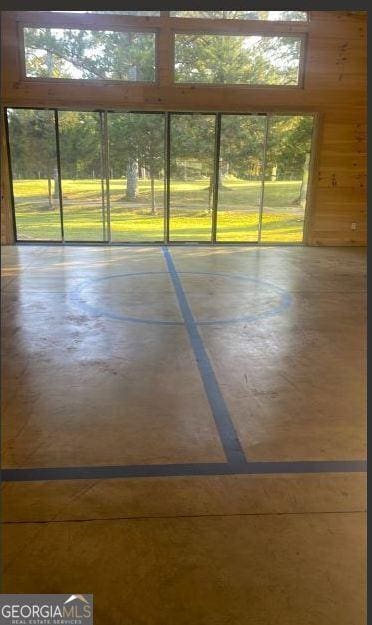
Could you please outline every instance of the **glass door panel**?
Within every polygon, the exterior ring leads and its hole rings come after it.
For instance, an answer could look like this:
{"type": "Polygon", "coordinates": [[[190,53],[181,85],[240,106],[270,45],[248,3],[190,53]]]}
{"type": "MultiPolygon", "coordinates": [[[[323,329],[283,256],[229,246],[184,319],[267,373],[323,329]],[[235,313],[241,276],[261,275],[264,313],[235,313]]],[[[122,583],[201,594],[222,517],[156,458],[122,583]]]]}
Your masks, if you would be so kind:
{"type": "Polygon", "coordinates": [[[221,115],[221,124],[220,153],[218,196],[217,223],[217,242],[257,242],[259,229],[260,211],[263,187],[262,183],[265,139],[266,131],[266,117],[255,115],[221,115]]]}
{"type": "Polygon", "coordinates": [[[313,125],[313,115],[303,115],[278,116],[269,116],[268,125],[268,138],[267,142],[263,208],[261,242],[302,242],[303,238],[304,220],[309,172],[313,125]]]}
{"type": "Polygon", "coordinates": [[[60,201],[59,192],[54,111],[46,110],[22,109],[7,109],[13,192],[17,235],[17,241],[61,241],[60,201]]]}
{"type": "Polygon", "coordinates": [[[170,114],[170,205],[169,228],[169,241],[211,241],[212,233],[212,224],[214,177],[215,123],[215,115],[197,114],[170,114]]]}
{"type": "Polygon", "coordinates": [[[165,182],[164,176],[165,160],[165,117],[163,113],[108,113],[109,155],[109,170],[111,241],[118,242],[164,241],[164,216],[165,182]]]}
{"type": "Polygon", "coordinates": [[[101,114],[97,112],[62,111],[58,113],[59,119],[59,126],[62,191],[65,241],[102,241],[107,240],[107,232],[105,204],[103,161],[102,123],[101,114]]]}

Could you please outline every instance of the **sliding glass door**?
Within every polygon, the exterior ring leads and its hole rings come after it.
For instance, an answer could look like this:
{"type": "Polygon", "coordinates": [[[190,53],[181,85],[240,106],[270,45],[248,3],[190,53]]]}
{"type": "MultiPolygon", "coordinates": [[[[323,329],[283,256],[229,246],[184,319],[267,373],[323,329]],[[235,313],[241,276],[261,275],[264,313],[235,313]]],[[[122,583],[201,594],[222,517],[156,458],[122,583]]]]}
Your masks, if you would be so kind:
{"type": "Polygon", "coordinates": [[[303,239],[314,117],[307,114],[260,114],[67,111],[9,108],[7,113],[14,210],[18,241],[51,241],[113,243],[300,243],[303,239]]]}
{"type": "Polygon", "coordinates": [[[268,117],[268,128],[263,202],[262,223],[260,241],[265,243],[276,242],[284,243],[288,242],[297,243],[302,241],[303,235],[311,148],[313,127],[313,115],[300,115],[280,116],[275,115],[268,117]]]}
{"type": "Polygon", "coordinates": [[[216,238],[218,242],[258,242],[259,229],[262,205],[263,177],[266,133],[266,116],[250,115],[222,115],[221,122],[217,223],[217,233],[216,238]]]}
{"type": "Polygon", "coordinates": [[[165,194],[165,113],[108,113],[109,173],[109,185],[111,240],[115,242],[138,242],[145,241],[162,242],[164,238],[165,194]]]}
{"type": "Polygon", "coordinates": [[[103,139],[103,130],[102,113],[92,112],[63,111],[58,113],[63,209],[64,235],[66,241],[94,241],[101,242],[107,240],[107,220],[105,202],[103,139]]]}
{"type": "Polygon", "coordinates": [[[17,239],[24,241],[41,241],[45,240],[62,241],[60,213],[60,200],[58,176],[54,111],[25,109],[8,109],[7,114],[11,162],[12,182],[17,239]]]}
{"type": "Polygon", "coordinates": [[[169,241],[197,241],[210,242],[212,238],[212,225],[214,182],[215,132],[216,115],[194,114],[172,114],[170,116],[170,142],[169,237],[169,241]]]}

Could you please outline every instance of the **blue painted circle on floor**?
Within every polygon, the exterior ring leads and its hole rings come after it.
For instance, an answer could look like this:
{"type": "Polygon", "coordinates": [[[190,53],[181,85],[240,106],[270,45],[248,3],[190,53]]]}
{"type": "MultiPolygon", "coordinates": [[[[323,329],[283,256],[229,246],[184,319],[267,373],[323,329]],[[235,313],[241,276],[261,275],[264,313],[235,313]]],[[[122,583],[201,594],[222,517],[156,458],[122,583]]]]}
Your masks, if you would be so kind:
{"type": "MultiPolygon", "coordinates": [[[[261,312],[223,319],[212,319],[201,321],[195,320],[197,325],[214,325],[229,324],[243,322],[250,322],[280,314],[290,306],[292,301],[291,295],[285,290],[271,283],[255,278],[239,274],[234,274],[219,272],[210,272],[178,271],[177,275],[190,275],[210,277],[216,276],[238,281],[242,281],[263,287],[273,294],[278,295],[278,303],[261,312]]],[[[86,288],[99,282],[121,278],[139,276],[170,275],[165,271],[145,272],[134,272],[108,275],[100,278],[96,278],[86,281],[74,290],[70,295],[70,297],[74,304],[82,308],[87,312],[95,316],[103,316],[111,319],[143,324],[180,325],[184,325],[184,321],[180,321],[150,318],[143,318],[122,314],[118,314],[103,307],[91,304],[84,298],[83,293],[86,288]]]]}

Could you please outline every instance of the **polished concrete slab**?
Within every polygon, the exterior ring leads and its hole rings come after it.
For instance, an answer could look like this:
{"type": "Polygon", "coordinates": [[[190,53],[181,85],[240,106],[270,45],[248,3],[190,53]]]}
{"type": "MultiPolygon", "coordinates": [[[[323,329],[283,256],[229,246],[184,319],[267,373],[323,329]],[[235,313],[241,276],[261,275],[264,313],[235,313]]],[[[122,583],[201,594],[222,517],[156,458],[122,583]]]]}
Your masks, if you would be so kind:
{"type": "Polygon", "coordinates": [[[141,625],[190,624],[206,625],[215,624],[264,625],[275,623],[282,625],[341,625],[365,623],[365,565],[362,545],[365,533],[364,521],[362,513],[329,513],[325,514],[298,514],[118,520],[63,523],[12,525],[4,527],[5,542],[3,592],[52,593],[64,592],[94,593],[95,621],[97,625],[132,623],[141,625]]]}
{"type": "Polygon", "coordinates": [[[225,458],[183,327],[161,328],[155,333],[149,326],[119,329],[107,338],[107,329],[104,323],[85,319],[81,322],[74,319],[49,325],[43,318],[36,318],[26,330],[16,333],[24,348],[16,354],[8,352],[12,362],[10,376],[4,390],[3,443],[3,467],[90,465],[183,462],[223,462],[225,458]],[[17,392],[13,387],[17,370],[17,392]],[[27,351],[26,360],[22,355],[23,349],[27,351]]]}
{"type": "Polygon", "coordinates": [[[296,474],[276,475],[272,474],[264,475],[190,476],[183,477],[107,479],[93,480],[70,480],[23,482],[7,482],[2,485],[2,518],[5,523],[76,521],[100,519],[171,517],[272,514],[317,514],[345,512],[364,512],[366,508],[366,475],[362,473],[323,474],[310,475],[296,474]]]}
{"type": "Polygon", "coordinates": [[[258,318],[239,323],[202,325],[201,332],[247,457],[252,460],[327,459],[360,458],[365,456],[365,328],[366,306],[364,254],[359,250],[319,250],[311,248],[249,250],[245,255],[240,251],[222,250],[215,263],[206,251],[196,255],[183,247],[172,252],[186,293],[196,317],[202,319],[218,313],[220,319],[252,314],[258,318]],[[226,275],[248,275],[253,281],[219,279],[219,284],[209,283],[209,297],[203,297],[192,273],[183,275],[182,271],[217,272],[223,270],[226,275]],[[280,289],[291,296],[290,305],[271,316],[271,308],[279,305],[280,289]]]}
{"type": "MultiPolygon", "coordinates": [[[[32,247],[4,250],[3,269],[10,282],[4,284],[3,327],[3,349],[9,361],[4,373],[3,408],[3,467],[35,467],[220,462],[226,461],[193,351],[168,268],[160,248],[86,248],[32,247]]],[[[205,349],[245,455],[250,460],[357,460],[365,457],[365,271],[363,250],[299,248],[172,248],[172,258],[205,349]]]]}
{"type": "Polygon", "coordinates": [[[2,592],[94,592],[95,623],[154,625],[231,625],[299,625],[364,624],[365,474],[343,463],[365,459],[365,251],[361,249],[323,248],[170,247],[171,266],[160,247],[66,247],[22,246],[3,248],[2,319],[2,463],[6,480],[12,480],[9,469],[34,469],[44,468],[43,479],[4,482],[2,489],[3,545],[2,592]],[[177,474],[166,476],[88,479],[66,479],[63,468],[118,466],[177,467],[177,474]],[[269,461],[287,462],[283,473],[258,471],[269,461]],[[317,464],[314,473],[303,473],[301,461],[336,461],[336,465],[317,464]],[[237,444],[245,457],[240,464],[230,459],[237,444]],[[243,474],[251,461],[257,462],[257,474],[243,474]],[[182,467],[194,464],[193,475],[182,474],[182,467]],[[56,480],[48,470],[62,468],[56,480]]]}

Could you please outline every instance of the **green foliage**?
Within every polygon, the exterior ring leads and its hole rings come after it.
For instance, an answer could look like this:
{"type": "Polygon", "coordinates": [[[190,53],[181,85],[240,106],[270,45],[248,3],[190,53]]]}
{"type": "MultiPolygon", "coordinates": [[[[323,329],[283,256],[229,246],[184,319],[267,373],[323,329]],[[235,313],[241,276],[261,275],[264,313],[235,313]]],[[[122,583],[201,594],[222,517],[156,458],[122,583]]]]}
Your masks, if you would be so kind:
{"type": "Polygon", "coordinates": [[[149,173],[151,177],[160,177],[160,173],[164,168],[164,116],[161,114],[131,114],[111,113],[108,117],[110,165],[116,172],[120,171],[124,173],[128,165],[133,159],[137,161],[140,167],[144,167],[149,173]]]}
{"type": "Polygon", "coordinates": [[[99,113],[93,113],[70,111],[60,111],[59,116],[61,167],[62,179],[67,178],[81,178],[92,177],[94,172],[95,177],[100,178],[102,167],[101,160],[101,136],[100,117],[99,113]]]}
{"type": "MultiPolygon", "coordinates": [[[[146,33],[43,28],[27,27],[24,31],[27,75],[35,77],[102,79],[133,81],[155,81],[155,33],[146,33]]],[[[175,81],[187,82],[266,84],[297,85],[300,48],[300,39],[294,36],[242,36],[199,34],[177,34],[175,46],[175,81]]],[[[252,18],[254,13],[232,11],[228,17],[236,17],[240,13],[248,13],[247,17],[252,18]]]]}
{"type": "Polygon", "coordinates": [[[26,64],[27,76],[36,77],[98,79],[137,81],[153,81],[155,73],[155,33],[144,33],[109,31],[96,31],[65,29],[35,28],[28,27],[24,29],[26,64]]]}
{"type": "MultiPolygon", "coordinates": [[[[110,167],[115,176],[125,176],[128,164],[135,160],[151,177],[158,178],[164,170],[164,116],[160,114],[120,113],[108,113],[110,167]]],[[[9,123],[13,174],[15,178],[30,178],[47,177],[56,165],[54,117],[51,111],[12,109],[9,113],[9,123]]],[[[215,137],[215,116],[202,114],[182,115],[173,114],[171,118],[171,176],[178,179],[208,177],[213,173],[213,161],[215,137]]],[[[99,113],[93,112],[60,111],[59,120],[62,178],[101,177],[101,123],[99,113]]],[[[221,175],[229,174],[246,180],[255,180],[261,178],[262,170],[266,117],[256,115],[223,115],[221,133],[221,175]]],[[[268,143],[266,155],[266,179],[270,180],[274,167],[278,179],[301,179],[307,153],[309,153],[313,120],[311,115],[295,116],[271,116],[269,120],[268,143]]]]}
{"type": "Polygon", "coordinates": [[[259,178],[262,174],[262,164],[264,153],[264,148],[266,121],[266,116],[234,115],[226,115],[222,117],[221,136],[221,161],[220,166],[223,172],[227,172],[240,178],[254,180],[259,178]]]}
{"type": "Polygon", "coordinates": [[[171,130],[171,178],[176,179],[181,179],[207,177],[211,176],[213,172],[214,140],[215,132],[215,117],[210,115],[196,114],[173,114],[171,118],[170,126],[171,130]]]}
{"type": "Polygon", "coordinates": [[[279,180],[297,179],[302,177],[304,167],[306,160],[306,155],[310,152],[313,121],[312,116],[305,116],[277,116],[270,118],[269,125],[267,153],[266,158],[267,166],[265,175],[266,179],[270,179],[270,174],[273,167],[277,167],[277,171],[276,175],[279,180]]]}
{"type": "Polygon", "coordinates": [[[56,165],[56,155],[54,121],[54,115],[52,111],[39,110],[15,109],[9,109],[8,113],[10,140],[12,155],[12,169],[13,177],[18,178],[24,177],[31,178],[47,178],[51,176],[56,165]]]}
{"type": "Polygon", "coordinates": [[[175,51],[175,82],[215,83],[236,84],[296,85],[298,80],[298,66],[300,51],[300,38],[273,36],[274,37],[199,34],[176,34],[175,51]]]}

